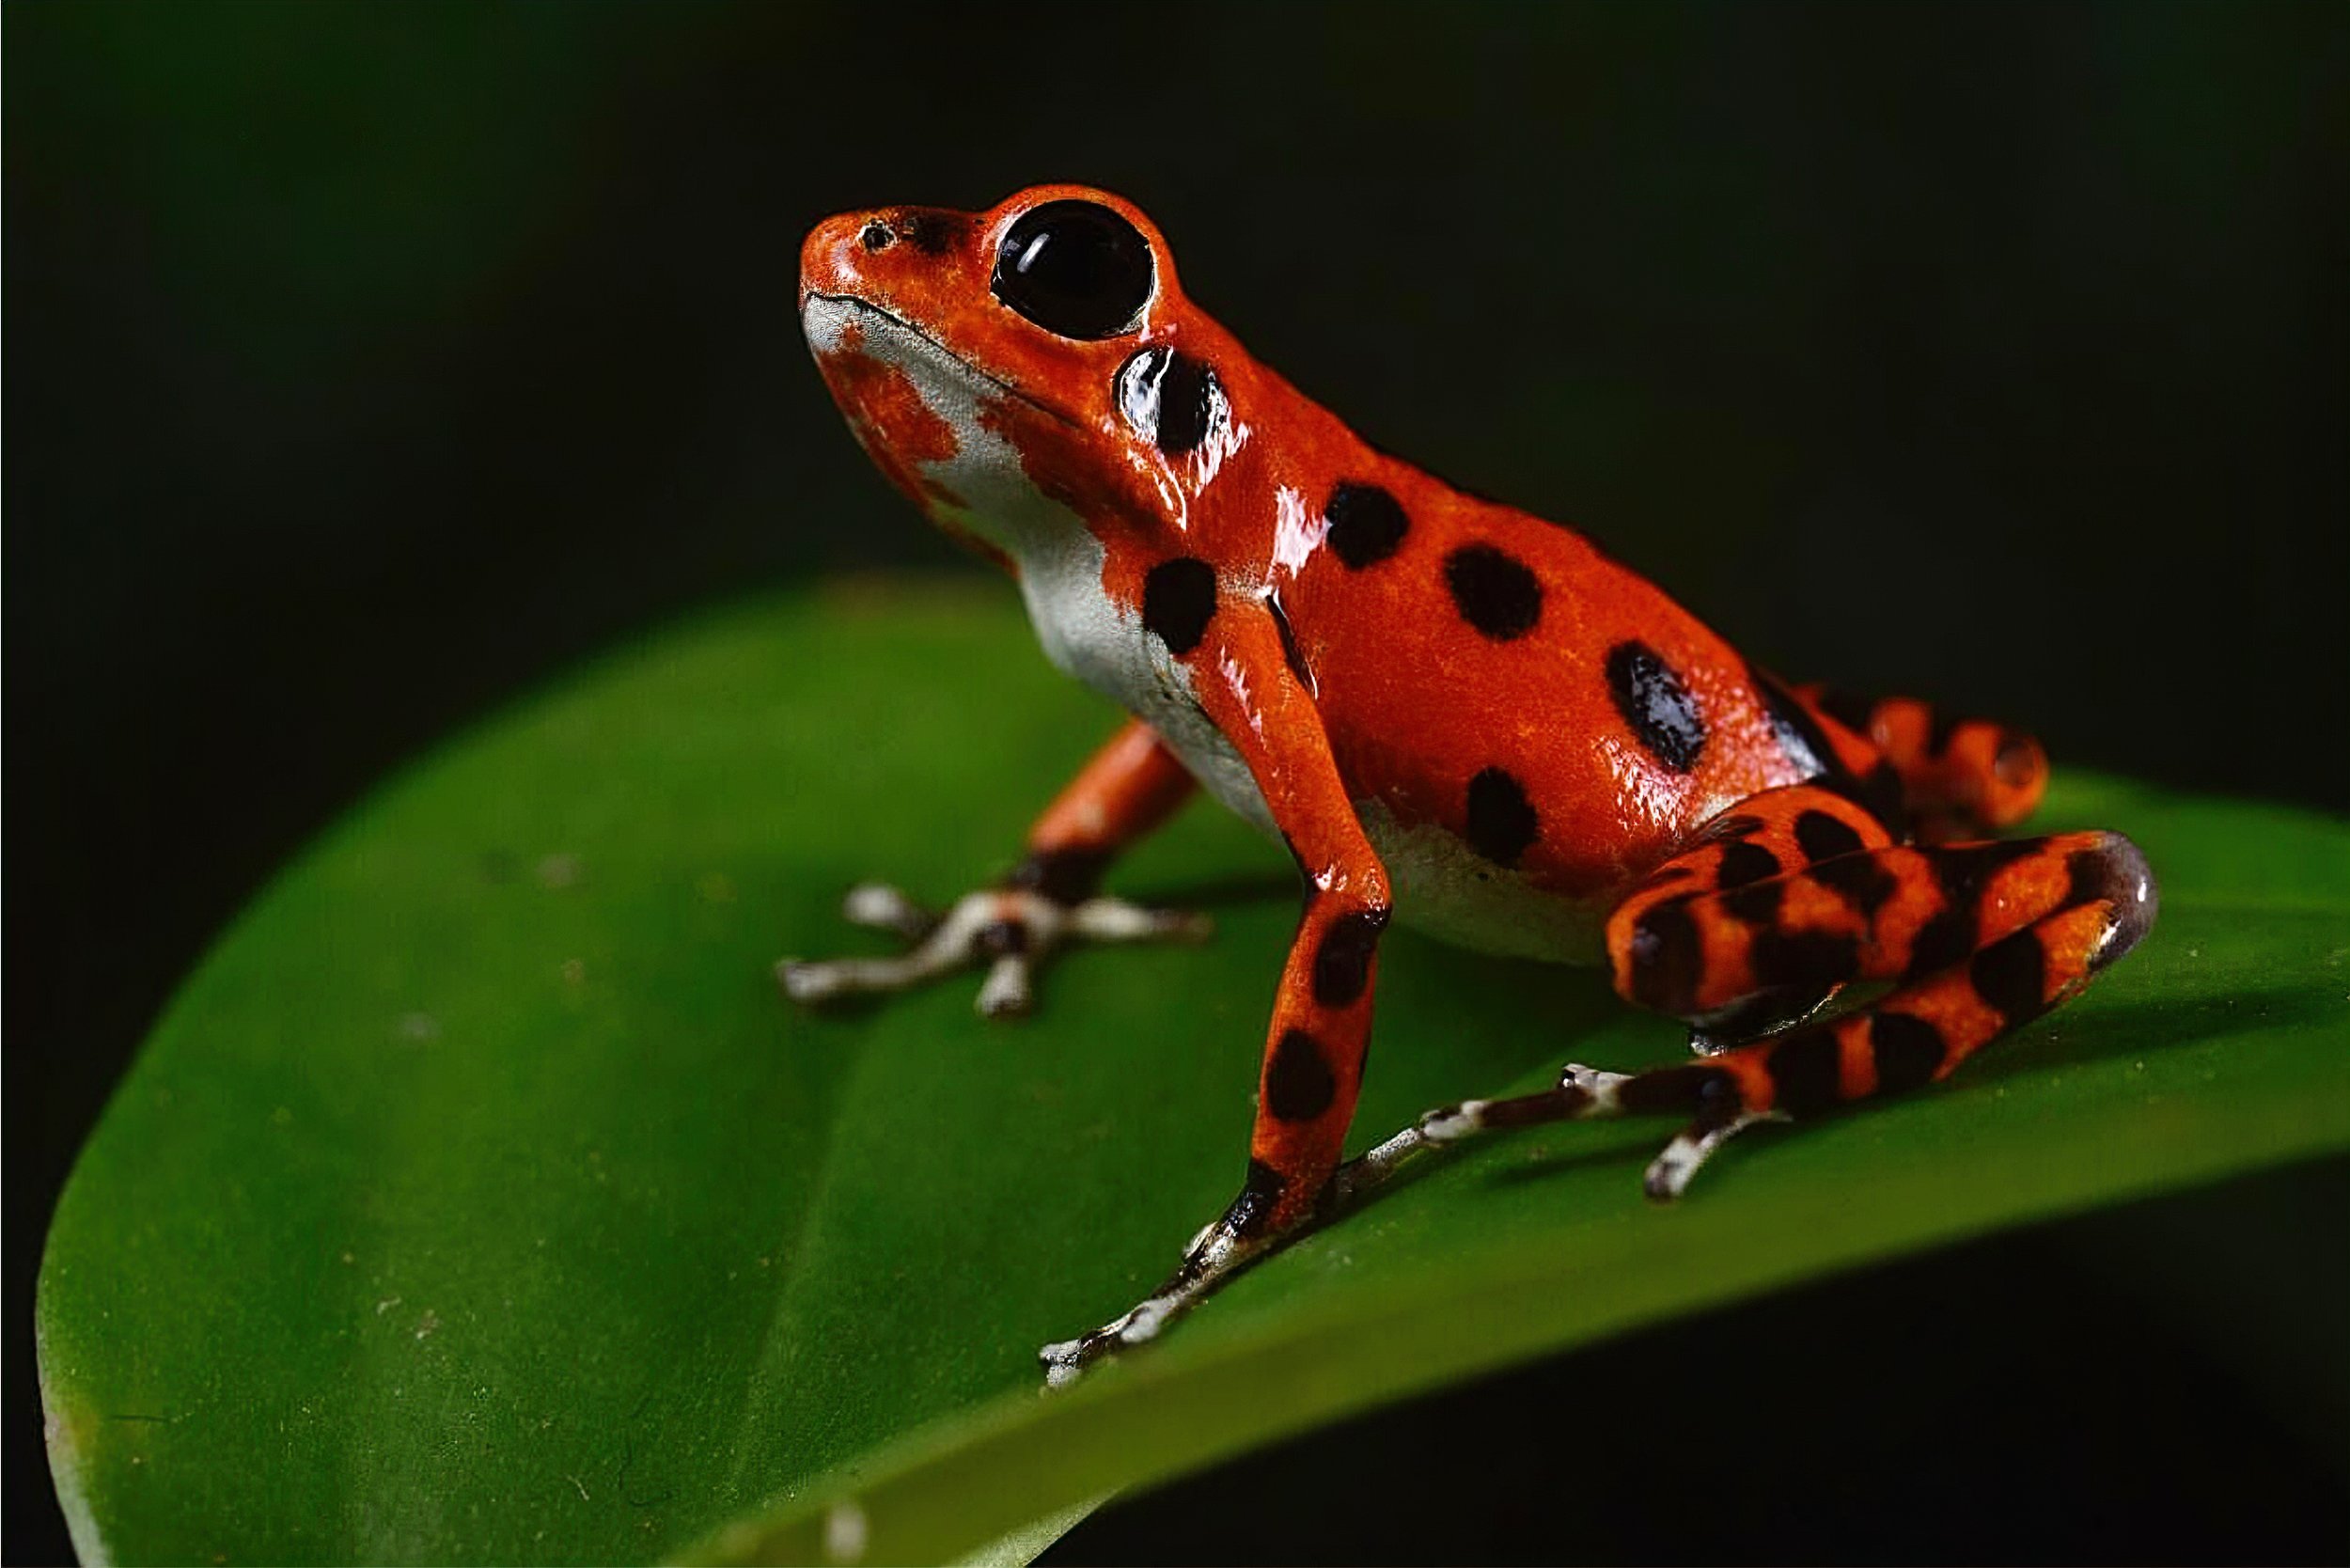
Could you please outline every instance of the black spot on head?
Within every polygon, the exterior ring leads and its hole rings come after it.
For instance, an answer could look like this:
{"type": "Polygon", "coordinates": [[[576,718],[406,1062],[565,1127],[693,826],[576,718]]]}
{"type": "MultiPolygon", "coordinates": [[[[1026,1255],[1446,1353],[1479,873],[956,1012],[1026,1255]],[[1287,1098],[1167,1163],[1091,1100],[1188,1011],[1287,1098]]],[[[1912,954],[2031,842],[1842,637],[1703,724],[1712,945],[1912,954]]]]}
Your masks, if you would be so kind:
{"type": "Polygon", "coordinates": [[[1868,847],[1859,833],[1837,817],[1824,811],[1814,809],[1803,811],[1795,823],[1794,834],[1797,843],[1808,858],[1815,862],[1842,855],[1856,853],[1868,847]]]}
{"type": "Polygon", "coordinates": [[[1694,895],[1684,894],[1658,901],[1637,918],[1629,944],[1629,994],[1634,1002],[1668,1014],[1684,1015],[1692,1011],[1703,958],[1700,935],[1687,907],[1694,895]]]}
{"type": "Polygon", "coordinates": [[[1326,1008],[1344,1008],[1361,997],[1369,983],[1371,964],[1381,933],[1391,913],[1385,907],[1355,911],[1337,917],[1324,932],[1316,951],[1312,974],[1312,994],[1317,1004],[1326,1008]]]}
{"type": "Polygon", "coordinates": [[[1787,1036],[1770,1047],[1764,1062],[1774,1084],[1776,1107],[1797,1115],[1831,1107],[1841,1097],[1841,1053],[1835,1035],[1825,1029],[1809,1029],[1787,1036]]]}
{"type": "Polygon", "coordinates": [[[1229,401],[1211,366],[1164,346],[1146,349],[1128,359],[1116,375],[1115,389],[1118,405],[1128,425],[1169,457],[1187,454],[1200,447],[1229,417],[1229,401]]]}
{"type": "Polygon", "coordinates": [[[945,254],[966,237],[972,227],[971,219],[964,214],[924,208],[905,213],[898,220],[898,234],[921,254],[933,256],[945,254]]]}
{"type": "Polygon", "coordinates": [[[1096,891],[1114,852],[1100,846],[1068,846],[1031,851],[1012,871],[1005,884],[1011,888],[1030,891],[1066,907],[1083,902],[1096,891]]]}
{"type": "Polygon", "coordinates": [[[1853,935],[1827,932],[1763,930],[1756,934],[1750,949],[1750,965],[1757,986],[1775,987],[1835,983],[1852,980],[1858,971],[1858,944],[1853,935]]]}
{"type": "Polygon", "coordinates": [[[1969,980],[1976,993],[2012,1027],[2044,1011],[2045,953],[2035,932],[2027,927],[1977,951],[1969,965],[1969,980]]]}
{"type": "Polygon", "coordinates": [[[1487,859],[1504,867],[1513,866],[1539,836],[1539,819],[1520,782],[1503,768],[1489,766],[1471,778],[1466,791],[1465,838],[1471,848],[1487,859]]]}
{"type": "Polygon", "coordinates": [[[1646,644],[1633,639],[1611,648],[1606,660],[1606,676],[1618,711],[1636,738],[1653,758],[1678,773],[1692,772],[1703,750],[1707,731],[1693,698],[1680,675],[1646,644]]]}
{"type": "Polygon", "coordinates": [[[1459,547],[1447,557],[1444,570],[1447,585],[1461,615],[1482,635],[1496,641],[1512,641],[1532,631],[1541,618],[1543,592],[1533,572],[1519,560],[1495,546],[1480,543],[1459,547]]]}
{"type": "Polygon", "coordinates": [[[1888,1011],[1876,1012],[1870,1021],[1871,1041],[1877,1080],[1877,1094],[1908,1091],[1931,1082],[1947,1055],[1947,1044],[1936,1027],[1910,1013],[1888,1011]]]}
{"type": "Polygon", "coordinates": [[[1324,509],[1328,526],[1324,541],[1348,569],[1362,570],[1394,555],[1409,528],[1409,520],[1401,506],[1386,489],[1369,483],[1344,480],[1334,489],[1324,509]]]}
{"type": "Polygon", "coordinates": [[[1214,568],[1198,557],[1182,557],[1164,561],[1151,569],[1145,579],[1142,612],[1144,628],[1160,637],[1172,654],[1183,655],[1197,648],[1215,612],[1217,581],[1214,568]]]}
{"type": "Polygon", "coordinates": [[[1722,852],[1716,870],[1716,885],[1725,890],[1737,888],[1778,875],[1783,869],[1776,856],[1762,845],[1741,840],[1731,843],[1722,852]]]}
{"type": "Polygon", "coordinates": [[[1287,1030],[1277,1043],[1264,1075],[1265,1106],[1276,1119],[1287,1122],[1311,1121],[1328,1110],[1336,1098],[1336,1079],[1316,1041],[1302,1029],[1287,1030]]]}
{"type": "Polygon", "coordinates": [[[1297,643],[1292,628],[1277,594],[1269,594],[1263,602],[1275,624],[1287,666],[1304,687],[1309,697],[1318,695],[1317,682],[1297,643]]]}

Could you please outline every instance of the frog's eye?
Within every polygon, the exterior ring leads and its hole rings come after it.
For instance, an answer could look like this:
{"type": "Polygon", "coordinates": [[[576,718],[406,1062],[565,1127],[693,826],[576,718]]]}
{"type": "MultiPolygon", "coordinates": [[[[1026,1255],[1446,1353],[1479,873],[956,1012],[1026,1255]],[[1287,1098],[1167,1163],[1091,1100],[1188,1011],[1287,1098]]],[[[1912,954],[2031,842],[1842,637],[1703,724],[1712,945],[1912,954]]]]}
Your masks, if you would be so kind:
{"type": "Polygon", "coordinates": [[[1066,199],[1042,204],[1014,221],[1001,243],[992,283],[993,292],[1010,307],[1036,324],[1065,337],[1099,341],[1133,328],[1154,288],[1155,269],[1149,243],[1130,222],[1105,207],[1085,200],[1066,199]]]}

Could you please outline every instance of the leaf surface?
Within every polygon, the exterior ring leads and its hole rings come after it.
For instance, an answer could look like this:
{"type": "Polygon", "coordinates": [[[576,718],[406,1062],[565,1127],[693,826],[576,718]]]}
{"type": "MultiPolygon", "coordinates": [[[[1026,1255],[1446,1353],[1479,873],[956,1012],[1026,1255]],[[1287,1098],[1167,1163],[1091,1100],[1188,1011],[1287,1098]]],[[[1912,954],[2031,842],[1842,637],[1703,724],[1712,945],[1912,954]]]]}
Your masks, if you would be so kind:
{"type": "MultiPolygon", "coordinates": [[[[2116,826],[2139,840],[2163,882],[2163,917],[2145,945],[2087,994],[1933,1092],[1731,1146],[1671,1211],[1640,1200],[1638,1170],[1669,1128],[1646,1121],[1548,1129],[1473,1149],[1253,1271],[1156,1347],[1050,1399],[1038,1393],[1034,1346],[1093,1324],[1147,1290],[1238,1185],[1265,1011],[1295,914],[1285,858],[1210,807],[1196,808],[1114,875],[1121,892],[1205,898],[1220,927],[1208,946],[1079,952],[1045,975],[1041,1016],[1014,1027],[977,1019],[970,979],[842,1015],[807,1016],[778,1000],[772,960],[878,945],[837,919],[839,891],[872,875],[941,899],[1002,870],[1026,820],[1114,718],[1043,666],[1010,606],[961,591],[846,587],[739,608],[627,651],[408,770],[322,838],[229,931],[169,1008],[84,1153],[51,1232],[37,1320],[53,1462],[79,1548],[89,1560],[608,1561],[680,1556],[1023,1560],[1099,1497],[1438,1382],[1873,1258],[2350,1145],[2350,829],[2314,814],[2063,774],[2037,827],[2116,826]]],[[[1679,1031],[1618,1005],[1596,975],[1456,952],[1402,932],[1388,942],[1358,1146],[1437,1102],[1540,1086],[1566,1058],[1622,1068],[1673,1059],[1679,1031]]]]}

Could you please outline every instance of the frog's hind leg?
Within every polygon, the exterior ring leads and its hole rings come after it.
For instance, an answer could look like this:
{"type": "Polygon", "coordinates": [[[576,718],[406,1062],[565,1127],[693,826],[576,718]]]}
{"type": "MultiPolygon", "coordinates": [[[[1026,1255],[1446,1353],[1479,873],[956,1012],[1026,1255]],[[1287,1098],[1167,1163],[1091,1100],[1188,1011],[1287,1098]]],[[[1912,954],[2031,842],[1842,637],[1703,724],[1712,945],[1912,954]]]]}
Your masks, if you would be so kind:
{"type": "Polygon", "coordinates": [[[1794,696],[1808,708],[1866,738],[1896,770],[1919,837],[1934,842],[1967,837],[2015,824],[2036,808],[2047,783],[2048,764],[2044,751],[2031,736],[1995,721],[1960,715],[1915,698],[1869,698],[1819,684],[1795,688],[1794,696]]]}
{"type": "MultiPolygon", "coordinates": [[[[1760,856],[1732,856],[1731,845],[1777,843],[1770,829],[1731,819],[1686,854],[1622,905],[1607,932],[1617,987],[1631,999],[1689,1020],[1733,1014],[1757,997],[1794,995],[1863,980],[1895,981],[1892,991],[1845,1014],[1719,1050],[1700,1061],[1626,1075],[1570,1066],[1555,1090],[1440,1108],[1364,1157],[1347,1190],[1368,1188],[1415,1150],[1508,1126],[1625,1114],[1683,1113],[1692,1120],[1650,1167],[1644,1185],[1653,1199],[1677,1198],[1696,1170],[1729,1137],[1759,1121],[1790,1119],[1938,1081],[1981,1048],[2062,1001],[2140,940],[2156,914],[2156,888],[2140,853],[2123,837],[2103,831],[1939,847],[1860,846],[1743,882],[1721,876],[1722,862],[1762,870],[1760,856]]],[[[1737,816],[1784,820],[1783,797],[1814,792],[1796,789],[1756,797],[1737,816]]],[[[1828,827],[1812,823],[1813,847],[1827,848],[1828,827]]]]}

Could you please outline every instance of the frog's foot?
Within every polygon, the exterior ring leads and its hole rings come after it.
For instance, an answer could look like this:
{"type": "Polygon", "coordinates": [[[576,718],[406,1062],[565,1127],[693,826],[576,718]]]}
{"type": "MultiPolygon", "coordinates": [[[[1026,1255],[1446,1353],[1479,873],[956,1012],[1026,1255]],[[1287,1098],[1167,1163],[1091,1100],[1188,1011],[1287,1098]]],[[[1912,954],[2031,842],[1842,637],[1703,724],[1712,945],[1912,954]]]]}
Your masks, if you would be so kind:
{"type": "Polygon", "coordinates": [[[1479,1135],[1561,1121],[1600,1119],[1668,1109],[1693,1098],[1696,1116],[1648,1166],[1642,1186],[1650,1199],[1666,1202],[1679,1198],[1698,1169],[1730,1137],[1761,1121],[1787,1120],[1781,1112],[1747,1109],[1732,1092],[1710,1090],[1708,1085],[1722,1081],[1679,1068],[1635,1075],[1569,1063],[1555,1089],[1528,1095],[1489,1100],[1469,1100],[1435,1109],[1340,1169],[1334,1195],[1340,1204],[1358,1202],[1390,1179],[1403,1164],[1424,1152],[1455,1144],[1479,1135]]]}
{"type": "Polygon", "coordinates": [[[1088,1368],[1122,1351],[1150,1341],[1172,1322],[1249,1266],[1311,1228],[1304,1224],[1276,1234],[1257,1223],[1261,1210],[1246,1191],[1225,1215],[1201,1231],[1194,1239],[1178,1269],[1151,1295],[1109,1322],[1075,1339],[1043,1345],[1038,1353],[1048,1388],[1073,1383],[1088,1368]]]}
{"type": "Polygon", "coordinates": [[[995,888],[969,893],[943,913],[918,903],[894,886],[871,882],[853,887],[844,900],[843,915],[854,923],[896,933],[912,945],[900,956],[814,961],[785,959],[776,965],[777,981],[791,999],[810,1006],[848,996],[901,991],[970,965],[988,965],[976,1006],[986,1016],[1012,1016],[1031,1011],[1035,967],[1056,949],[1070,944],[1203,939],[1211,928],[1206,917],[1097,896],[1065,904],[1029,888],[995,888]]]}

